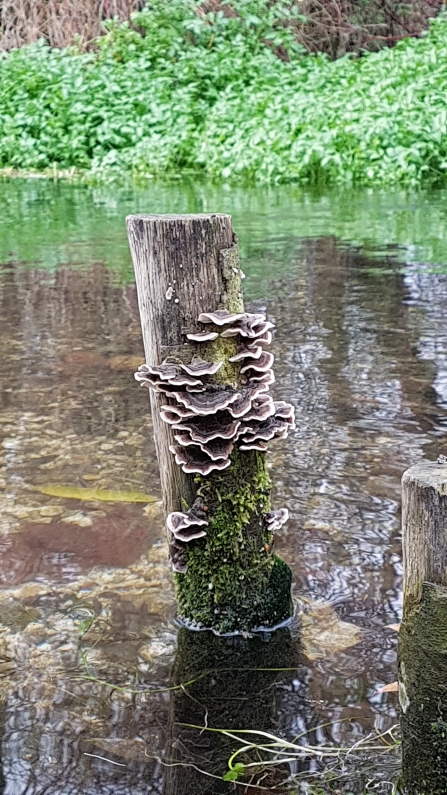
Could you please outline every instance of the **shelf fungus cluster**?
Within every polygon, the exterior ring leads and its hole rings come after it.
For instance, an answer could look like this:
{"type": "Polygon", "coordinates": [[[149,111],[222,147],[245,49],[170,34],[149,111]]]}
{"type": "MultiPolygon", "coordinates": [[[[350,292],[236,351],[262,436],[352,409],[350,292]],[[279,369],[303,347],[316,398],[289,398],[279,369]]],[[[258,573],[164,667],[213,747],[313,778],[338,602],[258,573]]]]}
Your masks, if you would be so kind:
{"type": "MultiPolygon", "coordinates": [[[[275,379],[272,368],[274,356],[266,349],[270,345],[272,324],[261,314],[231,313],[226,310],[201,313],[198,320],[205,327],[203,331],[186,335],[189,341],[203,346],[208,343],[212,346],[218,338],[233,338],[235,353],[228,358],[236,373],[235,383],[221,383],[215,376],[223,365],[223,361],[208,361],[197,356],[188,364],[175,360],[168,360],[157,366],[141,365],[134,377],[141,384],[166,395],[167,401],[161,408],[161,418],[171,426],[174,441],[170,448],[176,462],[185,472],[208,476],[212,471],[224,470],[231,465],[231,455],[236,445],[242,451],[266,451],[268,442],[274,438],[285,438],[294,425],[294,407],[283,401],[273,401],[268,389],[275,379]]],[[[172,535],[171,560],[175,571],[185,573],[187,569],[186,545],[192,540],[206,536],[207,519],[206,508],[198,497],[189,511],[169,513],[167,524],[172,535]]],[[[270,530],[278,530],[287,519],[287,509],[282,509],[265,515],[264,520],[270,530]]]]}

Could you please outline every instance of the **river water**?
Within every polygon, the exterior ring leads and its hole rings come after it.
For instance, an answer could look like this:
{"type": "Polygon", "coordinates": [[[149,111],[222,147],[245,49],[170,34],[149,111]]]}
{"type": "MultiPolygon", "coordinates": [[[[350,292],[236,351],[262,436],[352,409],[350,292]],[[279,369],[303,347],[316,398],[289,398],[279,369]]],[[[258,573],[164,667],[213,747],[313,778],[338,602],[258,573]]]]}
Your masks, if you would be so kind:
{"type": "Polygon", "coordinates": [[[0,184],[0,677],[1,787],[5,795],[116,795],[173,795],[228,792],[391,793],[398,777],[399,753],[375,751],[399,733],[378,737],[397,723],[397,695],[379,690],[396,679],[396,629],[401,611],[400,476],[410,464],[447,452],[447,194],[380,193],[364,191],[304,192],[288,188],[246,190],[179,182],[125,188],[80,186],[36,180],[17,180],[0,184]],[[274,485],[274,506],[288,506],[292,517],[277,539],[277,550],[293,569],[297,620],[281,641],[258,640],[250,647],[213,646],[217,641],[179,639],[163,523],[157,502],[117,502],[71,498],[68,489],[83,487],[161,495],[146,392],[137,387],[132,375],[143,356],[136,297],[123,219],[129,212],[213,212],[231,212],[241,248],[247,308],[265,312],[275,323],[275,397],[295,404],[298,426],[288,439],[272,443],[268,458],[274,485]],[[181,730],[185,722],[213,728],[212,716],[222,727],[262,729],[326,749],[351,746],[369,737],[361,754],[284,762],[279,775],[259,771],[236,785],[221,783],[228,756],[239,747],[236,740],[208,743],[206,730],[181,730]],[[224,657],[233,673],[217,686],[226,711],[207,702],[220,674],[201,679],[204,670],[220,666],[213,656],[224,657]],[[62,497],[44,494],[55,485],[67,488],[62,497]],[[190,670],[199,681],[189,689],[190,670]],[[246,680],[247,661],[255,673],[246,680]]]}

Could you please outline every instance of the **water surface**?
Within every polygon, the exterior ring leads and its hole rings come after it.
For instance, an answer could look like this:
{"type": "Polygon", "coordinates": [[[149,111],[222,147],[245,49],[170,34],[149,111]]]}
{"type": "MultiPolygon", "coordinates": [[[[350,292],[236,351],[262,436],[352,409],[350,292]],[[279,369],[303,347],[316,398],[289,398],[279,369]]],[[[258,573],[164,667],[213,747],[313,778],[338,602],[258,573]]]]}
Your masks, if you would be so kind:
{"type": "MultiPolygon", "coordinates": [[[[265,311],[276,324],[274,396],[296,405],[297,429],[285,440],[272,443],[268,458],[274,483],[274,505],[290,507],[291,520],[277,539],[278,550],[291,566],[301,623],[282,644],[220,651],[237,669],[276,659],[288,670],[257,682],[234,672],[221,687],[222,698],[243,704],[252,682],[250,726],[272,730],[291,739],[300,733],[310,743],[351,745],[374,731],[385,731],[397,722],[397,696],[376,691],[396,678],[396,633],[387,627],[399,621],[401,610],[400,475],[410,464],[447,452],[447,244],[445,237],[445,194],[307,193],[289,188],[259,191],[177,183],[125,189],[73,186],[33,180],[1,183],[0,264],[0,677],[3,792],[12,795],[132,793],[175,795],[192,791],[185,772],[168,766],[179,755],[221,777],[227,762],[199,731],[184,737],[178,723],[206,721],[210,686],[206,678],[191,691],[168,690],[191,677],[187,639],[178,655],[171,576],[166,558],[165,533],[158,503],[116,503],[45,496],[39,489],[52,484],[138,491],[160,497],[147,394],[134,383],[132,373],[143,357],[137,305],[123,221],[128,212],[230,211],[241,243],[248,308],[265,311]]],[[[391,792],[399,760],[372,754],[337,778],[320,782],[324,792],[391,792]]],[[[263,783],[269,792],[291,773],[305,776],[331,764],[302,763],[263,783]]],[[[233,792],[233,787],[195,772],[195,793],[233,792]]],[[[206,642],[193,642],[195,674],[212,666],[206,642]]],[[[227,721],[237,719],[228,705],[227,721]]]]}

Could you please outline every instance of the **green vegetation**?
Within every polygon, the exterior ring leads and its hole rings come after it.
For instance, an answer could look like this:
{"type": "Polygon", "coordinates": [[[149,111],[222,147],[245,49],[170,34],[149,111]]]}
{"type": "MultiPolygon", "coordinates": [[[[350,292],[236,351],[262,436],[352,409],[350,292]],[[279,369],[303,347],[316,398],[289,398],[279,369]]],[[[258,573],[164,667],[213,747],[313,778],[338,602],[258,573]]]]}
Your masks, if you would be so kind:
{"type": "MultiPolygon", "coordinates": [[[[224,729],[206,725],[189,725],[191,728],[232,740],[236,746],[228,760],[228,771],[222,776],[225,781],[249,780],[254,787],[256,781],[264,783],[267,771],[280,773],[280,781],[271,787],[271,791],[284,792],[284,785],[289,784],[287,791],[296,795],[338,795],[345,793],[352,795],[352,784],[356,793],[360,793],[359,785],[368,782],[362,791],[363,795],[374,791],[385,792],[385,788],[389,795],[399,795],[400,791],[398,782],[374,780],[370,777],[368,769],[371,754],[382,757],[391,757],[391,767],[399,752],[401,741],[396,735],[398,724],[383,732],[376,731],[352,745],[312,744],[306,731],[290,740],[268,731],[249,728],[236,728],[224,729]],[[313,770],[304,768],[292,775],[284,776],[286,765],[314,759],[316,763],[313,770]],[[326,762],[326,769],[317,765],[322,762],[326,762]]],[[[327,723],[318,727],[322,732],[333,724],[327,723]]]]}
{"type": "Polygon", "coordinates": [[[245,180],[312,183],[404,184],[443,183],[447,167],[447,70],[447,15],[436,18],[424,38],[403,40],[396,47],[356,58],[348,55],[332,63],[325,55],[305,55],[287,24],[288,4],[280,0],[238,0],[232,3],[240,16],[225,17],[222,12],[197,15],[195,0],[152,1],[150,9],[134,15],[135,30],[127,23],[111,23],[108,34],[100,39],[98,53],[82,53],[74,47],[57,51],[42,43],[3,54],[0,63],[0,167],[26,170],[75,169],[101,180],[122,173],[145,176],[161,173],[198,172],[228,181],[245,180]]]}

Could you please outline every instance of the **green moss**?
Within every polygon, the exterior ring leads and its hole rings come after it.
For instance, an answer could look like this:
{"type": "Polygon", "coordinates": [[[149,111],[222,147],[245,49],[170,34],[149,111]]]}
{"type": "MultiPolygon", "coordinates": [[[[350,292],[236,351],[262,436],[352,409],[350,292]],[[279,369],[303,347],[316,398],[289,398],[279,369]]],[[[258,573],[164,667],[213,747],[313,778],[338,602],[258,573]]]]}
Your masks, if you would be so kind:
{"type": "Polygon", "coordinates": [[[234,450],[231,467],[223,473],[214,473],[208,478],[198,478],[198,494],[204,498],[209,514],[209,524],[206,538],[190,543],[188,550],[188,574],[176,576],[177,591],[180,617],[211,627],[220,632],[247,631],[260,625],[273,626],[291,615],[290,592],[291,575],[288,566],[273,553],[273,535],[266,527],[262,516],[270,510],[270,481],[265,465],[265,455],[254,451],[243,452],[234,450]]]}
{"type": "Polygon", "coordinates": [[[446,795],[447,745],[447,587],[423,582],[420,601],[405,605],[404,617],[399,634],[398,660],[399,664],[399,696],[402,711],[401,716],[403,762],[403,776],[407,792],[411,795],[446,795]]]}
{"type": "MultiPolygon", "coordinates": [[[[206,360],[213,362],[220,361],[224,363],[214,377],[214,382],[223,385],[229,385],[237,387],[240,376],[240,366],[236,363],[229,362],[228,359],[236,354],[238,345],[236,338],[222,338],[220,335],[215,341],[207,344],[206,353],[206,360]]],[[[221,331],[221,328],[212,326],[212,330],[221,331]]]]}
{"type": "MultiPolygon", "coordinates": [[[[235,355],[240,342],[237,338],[224,338],[220,336],[214,341],[206,345],[206,359],[213,362],[220,361],[224,363],[214,378],[215,382],[222,385],[231,385],[236,387],[240,382],[240,365],[227,361],[235,355]]],[[[233,313],[244,312],[239,264],[239,250],[236,243],[232,248],[220,251],[220,255],[223,261],[223,274],[225,286],[224,302],[215,308],[223,307],[233,313]]],[[[220,332],[223,328],[216,326],[209,326],[212,330],[220,332]]]]}
{"type": "Polygon", "coordinates": [[[244,308],[241,283],[241,275],[239,259],[239,248],[235,239],[234,247],[221,251],[221,257],[223,261],[223,274],[225,282],[225,306],[230,312],[235,313],[244,312],[244,308]]]}

